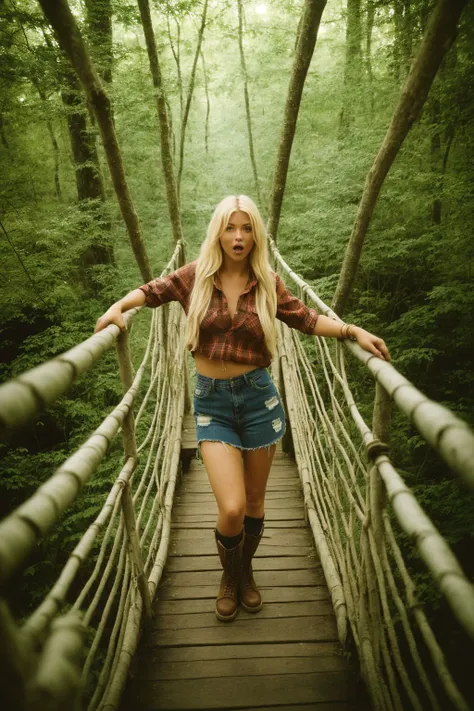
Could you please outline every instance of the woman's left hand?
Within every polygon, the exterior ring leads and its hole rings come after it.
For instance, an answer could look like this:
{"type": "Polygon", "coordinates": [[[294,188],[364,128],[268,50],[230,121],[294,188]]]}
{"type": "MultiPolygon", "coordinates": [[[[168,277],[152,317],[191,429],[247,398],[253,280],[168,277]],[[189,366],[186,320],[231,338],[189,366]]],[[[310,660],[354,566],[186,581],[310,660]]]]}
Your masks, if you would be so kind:
{"type": "Polygon", "coordinates": [[[359,327],[353,327],[352,332],[357,339],[357,343],[364,349],[372,353],[378,357],[386,361],[390,361],[390,355],[387,347],[385,343],[382,339],[359,327]]]}

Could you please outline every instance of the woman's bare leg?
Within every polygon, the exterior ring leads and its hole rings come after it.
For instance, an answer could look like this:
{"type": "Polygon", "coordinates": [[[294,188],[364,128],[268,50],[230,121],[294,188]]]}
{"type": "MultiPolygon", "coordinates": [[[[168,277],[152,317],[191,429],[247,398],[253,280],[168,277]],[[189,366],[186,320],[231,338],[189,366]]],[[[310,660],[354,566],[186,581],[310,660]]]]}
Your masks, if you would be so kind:
{"type": "Polygon", "coordinates": [[[276,448],[275,444],[268,448],[261,448],[254,450],[243,452],[246,505],[245,513],[249,516],[259,518],[264,517],[264,502],[267,482],[276,448]]]}
{"type": "Polygon", "coordinates": [[[244,482],[244,475],[241,451],[233,446],[219,442],[203,441],[201,445],[201,454],[218,506],[217,530],[224,536],[237,536],[242,529],[246,503],[246,490],[244,482]]]}

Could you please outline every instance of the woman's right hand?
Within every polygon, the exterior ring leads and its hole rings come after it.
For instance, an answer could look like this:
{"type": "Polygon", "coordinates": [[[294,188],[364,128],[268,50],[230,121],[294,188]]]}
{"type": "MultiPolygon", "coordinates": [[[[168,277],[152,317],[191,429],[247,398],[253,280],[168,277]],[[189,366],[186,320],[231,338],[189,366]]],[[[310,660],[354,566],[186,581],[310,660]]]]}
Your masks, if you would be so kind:
{"type": "Polygon", "coordinates": [[[125,331],[125,325],[122,312],[121,307],[115,304],[111,307],[97,320],[94,332],[96,333],[102,330],[111,324],[115,324],[119,327],[121,331],[125,331]]]}

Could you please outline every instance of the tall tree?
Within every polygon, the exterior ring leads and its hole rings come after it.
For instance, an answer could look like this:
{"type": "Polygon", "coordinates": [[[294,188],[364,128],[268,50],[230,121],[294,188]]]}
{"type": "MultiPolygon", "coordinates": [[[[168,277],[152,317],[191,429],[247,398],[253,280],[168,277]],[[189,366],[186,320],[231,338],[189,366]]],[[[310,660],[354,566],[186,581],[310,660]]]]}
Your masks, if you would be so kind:
{"type": "Polygon", "coordinates": [[[77,74],[95,114],[102,138],[105,152],[120,209],[127,228],[132,247],[143,278],[147,282],[153,277],[137,214],[134,208],[126,179],[121,152],[119,147],[112,115],[110,100],[92,63],[79,29],[66,0],[38,0],[47,19],[55,31],[65,52],[77,74]]]}
{"type": "Polygon", "coordinates": [[[186,129],[193,95],[195,80],[197,63],[199,58],[204,31],[206,23],[207,10],[208,6],[208,0],[204,0],[204,4],[201,19],[201,24],[199,29],[196,47],[189,82],[184,111],[182,121],[180,137],[178,177],[177,180],[178,198],[179,200],[182,174],[184,162],[184,148],[186,129]]]}
{"type": "Polygon", "coordinates": [[[246,112],[246,117],[250,156],[255,183],[257,199],[259,204],[261,200],[260,193],[258,174],[255,156],[252,130],[252,126],[249,95],[248,88],[248,78],[243,43],[243,15],[242,0],[237,0],[238,12],[238,37],[240,57],[241,67],[244,89],[244,97],[246,112]]]}
{"type": "Polygon", "coordinates": [[[209,127],[210,105],[210,96],[209,91],[207,71],[203,49],[201,47],[201,58],[203,74],[205,92],[206,100],[206,107],[205,130],[205,147],[206,155],[208,152],[209,127]]]}
{"type": "Polygon", "coordinates": [[[167,23],[167,27],[169,42],[176,65],[177,71],[179,96],[180,102],[180,122],[182,122],[184,105],[183,92],[183,86],[181,70],[181,58],[180,54],[181,46],[181,28],[180,23],[177,18],[173,15],[177,30],[176,48],[172,36],[170,24],[170,15],[168,11],[166,15],[167,23]]]}
{"type": "Polygon", "coordinates": [[[177,187],[174,171],[172,157],[170,125],[166,105],[166,99],[153,29],[149,4],[148,0],[138,0],[138,4],[145,37],[153,85],[156,91],[157,110],[160,129],[161,155],[167,198],[168,208],[175,242],[183,239],[177,187]]]}
{"type": "Polygon", "coordinates": [[[374,113],[374,99],[373,82],[372,59],[372,36],[375,18],[376,7],[375,6],[375,0],[367,0],[366,3],[365,39],[365,62],[369,99],[369,106],[370,116],[373,117],[374,113]]]}
{"type": "Polygon", "coordinates": [[[459,19],[468,0],[439,0],[431,16],[418,51],[411,68],[385,137],[367,177],[350,239],[346,250],[332,307],[339,315],[343,313],[354,281],[364,241],[376,203],[379,194],[386,176],[398,153],[404,140],[412,125],[420,116],[434,78],[443,59],[456,37],[459,19]]]}
{"type": "Polygon", "coordinates": [[[343,98],[343,102],[340,115],[339,130],[339,138],[342,140],[347,137],[347,133],[353,123],[354,117],[354,97],[360,89],[361,79],[362,60],[361,55],[361,0],[347,0],[346,42],[345,49],[344,83],[343,98]]]}
{"type": "Polygon", "coordinates": [[[111,0],[85,0],[85,4],[87,24],[87,35],[91,51],[91,55],[100,77],[107,83],[112,82],[112,68],[113,64],[112,45],[112,4],[111,0]]]}
{"type": "Polygon", "coordinates": [[[105,194],[94,138],[87,123],[87,112],[80,84],[76,76],[69,67],[65,67],[62,73],[63,87],[61,94],[62,100],[67,110],[66,117],[74,163],[77,192],[79,201],[100,199],[105,202],[105,194]]]}
{"type": "Polygon", "coordinates": [[[267,229],[270,235],[276,240],[280,215],[286,183],[292,146],[295,133],[298,116],[304,84],[313,54],[320,22],[327,0],[306,0],[298,28],[296,49],[285,108],[282,133],[280,139],[272,184],[268,215],[267,229]]]}

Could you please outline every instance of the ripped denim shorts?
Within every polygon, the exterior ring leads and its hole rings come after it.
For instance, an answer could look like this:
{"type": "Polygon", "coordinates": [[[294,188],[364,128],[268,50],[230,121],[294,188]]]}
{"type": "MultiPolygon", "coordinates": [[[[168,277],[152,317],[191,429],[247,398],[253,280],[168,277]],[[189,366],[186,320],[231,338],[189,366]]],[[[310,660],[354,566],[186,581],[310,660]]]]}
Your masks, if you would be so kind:
{"type": "Polygon", "coordinates": [[[283,437],[286,427],[285,415],[280,396],[267,369],[262,367],[239,376],[227,379],[216,379],[207,377],[198,373],[194,395],[194,414],[196,423],[197,439],[199,444],[203,441],[217,441],[231,445],[242,450],[252,450],[271,446],[283,437]]]}

